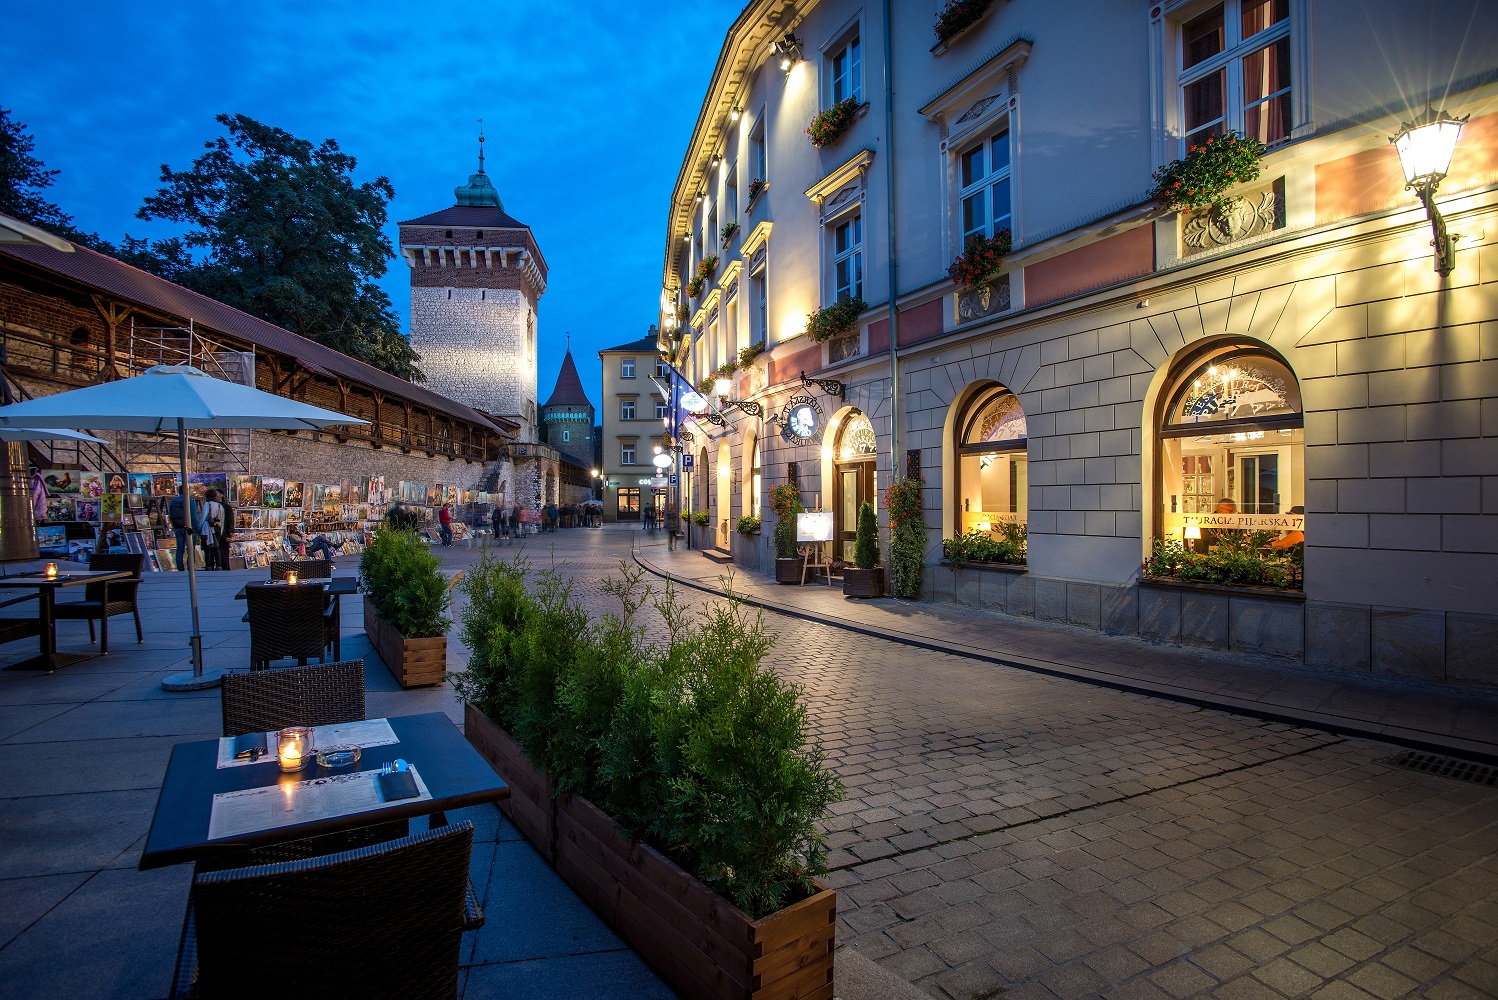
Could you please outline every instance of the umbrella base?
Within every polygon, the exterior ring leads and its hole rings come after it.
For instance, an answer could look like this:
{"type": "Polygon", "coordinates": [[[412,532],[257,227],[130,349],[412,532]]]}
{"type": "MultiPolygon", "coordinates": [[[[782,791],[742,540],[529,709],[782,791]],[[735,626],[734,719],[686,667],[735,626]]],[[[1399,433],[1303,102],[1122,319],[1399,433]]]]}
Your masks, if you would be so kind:
{"type": "Polygon", "coordinates": [[[161,681],[162,690],[169,692],[184,692],[202,690],[219,687],[225,671],[217,669],[205,669],[201,675],[189,671],[169,675],[161,681]]]}

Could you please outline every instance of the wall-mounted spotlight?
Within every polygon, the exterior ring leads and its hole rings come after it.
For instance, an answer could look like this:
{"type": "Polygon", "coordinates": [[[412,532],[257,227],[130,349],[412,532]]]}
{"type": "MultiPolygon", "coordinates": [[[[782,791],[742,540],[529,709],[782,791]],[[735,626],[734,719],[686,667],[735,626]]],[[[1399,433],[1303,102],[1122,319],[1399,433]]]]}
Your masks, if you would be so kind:
{"type": "Polygon", "coordinates": [[[1400,131],[1389,141],[1396,146],[1409,189],[1414,189],[1425,207],[1433,229],[1436,273],[1445,276],[1454,269],[1455,237],[1447,233],[1445,223],[1435,204],[1435,194],[1439,184],[1446,175],[1463,126],[1470,116],[1456,118],[1443,110],[1438,113],[1428,105],[1424,113],[1414,121],[1401,123],[1400,131]]]}
{"type": "Polygon", "coordinates": [[[742,115],[742,108],[736,104],[730,110],[729,114],[730,122],[737,123],[742,115]]]}
{"type": "Polygon", "coordinates": [[[779,58],[780,69],[785,72],[789,71],[797,61],[803,59],[799,40],[795,36],[793,32],[787,31],[783,38],[771,43],[772,50],[779,58]]]}
{"type": "Polygon", "coordinates": [[[722,162],[721,154],[715,153],[712,156],[710,161],[713,168],[717,168],[722,162]]]}

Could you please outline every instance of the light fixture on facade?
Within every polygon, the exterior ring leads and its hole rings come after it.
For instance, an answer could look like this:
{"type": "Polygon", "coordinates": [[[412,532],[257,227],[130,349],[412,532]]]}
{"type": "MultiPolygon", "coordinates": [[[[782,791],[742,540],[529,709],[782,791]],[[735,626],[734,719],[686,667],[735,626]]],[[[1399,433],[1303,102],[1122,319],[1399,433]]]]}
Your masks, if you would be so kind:
{"type": "Polygon", "coordinates": [[[700,191],[695,197],[695,202],[693,204],[700,205],[703,199],[703,195],[700,191]]]}
{"type": "Polygon", "coordinates": [[[789,72],[796,62],[802,58],[802,54],[799,41],[792,32],[788,31],[783,38],[771,44],[772,50],[779,58],[780,69],[784,72],[789,72]]]}
{"type": "Polygon", "coordinates": [[[714,379],[714,393],[720,397],[728,397],[731,393],[731,380],[727,377],[720,376],[714,379]]]}
{"type": "Polygon", "coordinates": [[[1389,140],[1396,148],[1406,180],[1406,189],[1414,189],[1425,207],[1432,226],[1436,273],[1445,276],[1454,269],[1455,237],[1447,234],[1445,222],[1435,203],[1435,194],[1440,182],[1446,176],[1462,128],[1471,115],[1457,118],[1445,111],[1437,112],[1428,105],[1424,113],[1411,122],[1403,122],[1399,132],[1389,140]]]}
{"type": "Polygon", "coordinates": [[[711,166],[715,168],[719,167],[722,161],[721,155],[717,153],[714,153],[711,158],[711,166]]]}
{"type": "Polygon", "coordinates": [[[730,122],[737,123],[742,115],[742,108],[735,104],[730,110],[729,114],[730,122]]]}

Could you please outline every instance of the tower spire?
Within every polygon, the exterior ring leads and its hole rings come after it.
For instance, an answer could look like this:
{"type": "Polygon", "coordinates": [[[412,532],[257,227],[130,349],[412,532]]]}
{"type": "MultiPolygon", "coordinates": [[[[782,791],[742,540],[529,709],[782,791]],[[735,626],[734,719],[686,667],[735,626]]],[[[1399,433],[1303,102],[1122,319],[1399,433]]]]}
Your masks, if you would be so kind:
{"type": "Polygon", "coordinates": [[[484,173],[484,145],[485,138],[483,132],[483,118],[477,119],[479,127],[478,146],[478,173],[484,173]]]}
{"type": "Polygon", "coordinates": [[[503,206],[498,193],[485,173],[485,161],[483,125],[483,118],[477,120],[479,126],[478,147],[478,167],[476,172],[469,177],[467,184],[455,188],[456,206],[493,207],[503,211],[503,206]]]}

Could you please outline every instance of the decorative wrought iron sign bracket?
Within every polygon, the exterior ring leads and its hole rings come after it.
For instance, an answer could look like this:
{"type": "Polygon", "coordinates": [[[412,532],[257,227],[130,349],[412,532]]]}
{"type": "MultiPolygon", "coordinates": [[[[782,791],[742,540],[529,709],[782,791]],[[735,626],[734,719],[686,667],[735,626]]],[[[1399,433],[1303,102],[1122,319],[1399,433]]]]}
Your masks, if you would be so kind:
{"type": "Polygon", "coordinates": [[[808,388],[815,386],[827,394],[837,396],[840,400],[845,398],[845,386],[841,381],[834,379],[825,379],[809,378],[803,370],[800,374],[801,383],[808,388]]]}

